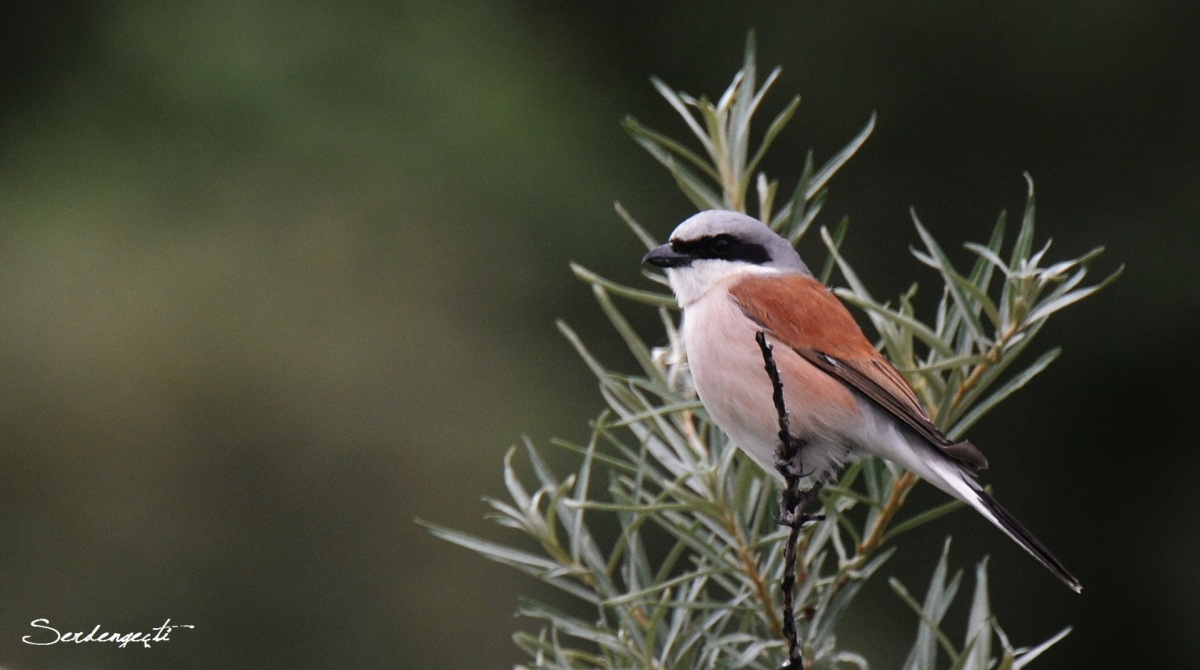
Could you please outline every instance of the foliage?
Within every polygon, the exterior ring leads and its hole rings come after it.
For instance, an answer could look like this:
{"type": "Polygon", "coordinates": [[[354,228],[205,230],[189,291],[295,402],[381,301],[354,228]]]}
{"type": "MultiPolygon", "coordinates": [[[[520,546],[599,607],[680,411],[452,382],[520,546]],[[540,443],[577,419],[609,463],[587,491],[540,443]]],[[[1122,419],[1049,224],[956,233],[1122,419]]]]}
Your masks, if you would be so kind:
{"type": "MultiPolygon", "coordinates": [[[[430,524],[433,534],[512,567],[577,599],[589,612],[585,618],[530,598],[522,599],[519,614],[542,623],[537,632],[516,632],[515,640],[530,656],[526,668],[776,668],[784,656],[778,588],[786,530],[775,523],[776,481],[744,457],[709,420],[690,386],[671,295],[616,284],[574,265],[641,367],[632,374],[607,369],[567,324],[558,325],[597,378],[607,407],[595,420],[587,444],[553,441],[553,445],[578,454],[578,468],[564,477],[553,472],[538,447],[528,441],[508,452],[503,473],[510,500],[488,499],[494,521],[535,541],[535,549],[513,547],[430,524]],[[628,322],[616,298],[658,309],[663,347],[650,346],[628,322]],[[517,456],[526,459],[536,481],[526,482],[518,473],[517,456]]],[[[1116,273],[1097,285],[1083,286],[1089,264],[1102,250],[1046,266],[1048,244],[1035,252],[1033,184],[1014,244],[1004,251],[1006,220],[1002,214],[987,244],[965,244],[977,258],[967,273],[958,271],[928,231],[913,217],[923,246],[913,254],[941,276],[941,298],[931,322],[919,320],[912,305],[915,285],[892,305],[873,298],[839,250],[848,225],[819,230],[829,254],[821,276],[826,282],[835,267],[847,283],[837,294],[867,313],[889,358],[905,373],[938,424],[955,438],[1050,364],[1059,350],[1046,352],[1014,374],[1007,374],[1051,315],[1101,289],[1116,273]]],[[[676,91],[656,79],[653,85],[685,121],[703,154],[630,118],[624,124],[632,137],[666,168],[696,207],[748,210],[752,185],[760,218],[794,242],[807,233],[825,203],[827,182],[871,134],[874,118],[844,148],[818,168],[809,151],[794,190],[777,208],[779,183],[757,170],[764,154],[800,106],[794,97],[768,126],[757,148],[751,146],[751,121],[780,72],[777,68],[758,85],[752,35],[742,68],[716,103],[676,91]]],[[[808,526],[800,539],[796,600],[799,632],[809,667],[868,667],[867,659],[838,645],[836,631],[859,591],[892,555],[897,537],[958,507],[954,501],[895,520],[917,478],[884,461],[875,458],[855,464],[821,494],[827,521],[808,526]]],[[[989,610],[985,561],[978,565],[965,640],[957,648],[940,629],[962,574],[947,575],[948,541],[923,602],[893,580],[892,587],[916,614],[917,634],[905,668],[936,668],[939,648],[953,668],[1020,668],[1066,634],[1067,629],[1031,650],[1013,649],[989,610]]],[[[649,249],[658,243],[618,204],[619,215],[649,249]]]]}

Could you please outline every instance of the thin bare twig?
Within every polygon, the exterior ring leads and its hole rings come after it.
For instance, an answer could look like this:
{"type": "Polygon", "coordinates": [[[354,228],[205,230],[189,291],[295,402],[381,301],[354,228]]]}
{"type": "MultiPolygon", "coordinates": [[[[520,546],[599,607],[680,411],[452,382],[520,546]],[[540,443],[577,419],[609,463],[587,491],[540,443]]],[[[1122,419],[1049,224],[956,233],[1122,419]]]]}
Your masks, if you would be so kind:
{"type": "Polygon", "coordinates": [[[817,482],[807,490],[800,490],[800,480],[805,476],[800,457],[804,442],[791,434],[789,418],[785,404],[783,386],[772,352],[764,332],[759,331],[755,337],[763,356],[764,366],[773,388],[773,402],[777,413],[779,429],[779,442],[776,453],[776,468],[785,480],[785,487],[781,493],[779,507],[779,522],[791,528],[784,550],[784,565],[780,586],[783,593],[783,635],[788,646],[788,657],[779,669],[804,669],[802,649],[796,629],[793,594],[796,581],[797,545],[802,527],[810,521],[823,519],[821,515],[809,515],[806,509],[818,496],[823,483],[817,482]]]}

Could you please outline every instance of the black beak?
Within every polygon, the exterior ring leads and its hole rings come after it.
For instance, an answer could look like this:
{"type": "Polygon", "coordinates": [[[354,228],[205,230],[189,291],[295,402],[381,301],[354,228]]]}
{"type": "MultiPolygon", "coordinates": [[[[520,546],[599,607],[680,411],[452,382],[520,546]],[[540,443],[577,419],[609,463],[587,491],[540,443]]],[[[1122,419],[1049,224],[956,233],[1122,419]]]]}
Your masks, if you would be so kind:
{"type": "Polygon", "coordinates": [[[688,265],[694,260],[694,256],[688,254],[675,251],[670,244],[663,244],[647,253],[642,260],[642,265],[651,265],[661,268],[675,268],[684,267],[688,265]]]}

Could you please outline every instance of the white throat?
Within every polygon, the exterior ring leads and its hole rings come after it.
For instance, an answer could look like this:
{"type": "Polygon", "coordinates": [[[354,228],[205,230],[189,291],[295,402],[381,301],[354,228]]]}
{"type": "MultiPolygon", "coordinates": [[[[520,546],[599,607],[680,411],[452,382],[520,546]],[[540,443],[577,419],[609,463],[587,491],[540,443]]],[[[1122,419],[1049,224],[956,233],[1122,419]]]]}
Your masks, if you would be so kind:
{"type": "Polygon", "coordinates": [[[781,272],[776,269],[750,263],[711,259],[699,259],[685,267],[666,270],[667,278],[681,308],[685,308],[694,303],[715,286],[725,280],[739,274],[758,273],[769,274],[781,272]]]}

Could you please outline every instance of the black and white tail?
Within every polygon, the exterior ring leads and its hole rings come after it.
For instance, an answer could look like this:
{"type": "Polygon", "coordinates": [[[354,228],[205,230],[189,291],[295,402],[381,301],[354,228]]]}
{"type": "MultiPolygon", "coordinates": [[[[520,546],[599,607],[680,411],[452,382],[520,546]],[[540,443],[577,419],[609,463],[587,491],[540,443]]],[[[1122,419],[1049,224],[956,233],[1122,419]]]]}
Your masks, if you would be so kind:
{"type": "Polygon", "coordinates": [[[965,472],[962,467],[948,459],[926,460],[916,472],[934,485],[971,506],[1021,546],[1075,592],[1079,594],[1082,590],[1081,584],[1049,550],[1009,512],[981,488],[972,475],[965,472]]]}
{"type": "Polygon", "coordinates": [[[981,489],[975,492],[983,508],[974,505],[980,512],[1052,572],[1069,587],[1077,593],[1082,592],[1082,587],[1078,579],[1074,577],[1056,557],[1011,514],[993,498],[981,489]]]}

